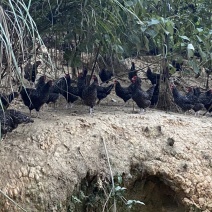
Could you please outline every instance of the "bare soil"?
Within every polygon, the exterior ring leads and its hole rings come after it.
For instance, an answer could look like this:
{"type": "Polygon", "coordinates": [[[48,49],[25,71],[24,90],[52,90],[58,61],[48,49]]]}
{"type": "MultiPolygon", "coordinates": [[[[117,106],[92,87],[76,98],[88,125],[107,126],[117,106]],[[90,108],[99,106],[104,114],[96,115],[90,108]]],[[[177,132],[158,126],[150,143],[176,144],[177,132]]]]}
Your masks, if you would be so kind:
{"type": "MultiPolygon", "coordinates": [[[[193,113],[187,115],[176,113],[160,111],[150,108],[143,114],[139,114],[136,105],[134,112],[131,100],[124,108],[122,100],[115,96],[114,92],[103,101],[100,106],[96,106],[93,117],[89,115],[89,108],[81,104],[80,100],[70,109],[64,109],[65,102],[62,96],[56,109],[44,107],[40,113],[40,118],[35,118],[32,124],[20,126],[6,137],[0,144],[0,188],[20,205],[28,211],[103,211],[104,204],[108,210],[112,205],[111,201],[106,204],[107,197],[111,188],[111,175],[108,162],[108,157],[111,165],[113,176],[120,176],[123,182],[118,185],[128,188],[123,195],[127,200],[131,199],[143,201],[145,205],[136,205],[130,211],[160,211],[191,211],[195,208],[201,211],[212,211],[212,118],[208,115],[204,117],[194,117],[193,113]],[[91,193],[95,198],[95,204],[91,204],[91,193]],[[72,197],[77,197],[81,202],[74,201],[72,197]],[[80,192],[87,196],[83,198],[80,192]],[[97,191],[92,190],[97,186],[97,191]],[[100,193],[105,194],[100,197],[100,193]]],[[[20,211],[6,198],[1,195],[1,211],[20,211]]],[[[123,201],[117,195],[117,211],[129,211],[123,201]]],[[[28,113],[26,107],[18,100],[13,103],[17,109],[28,113]]]]}

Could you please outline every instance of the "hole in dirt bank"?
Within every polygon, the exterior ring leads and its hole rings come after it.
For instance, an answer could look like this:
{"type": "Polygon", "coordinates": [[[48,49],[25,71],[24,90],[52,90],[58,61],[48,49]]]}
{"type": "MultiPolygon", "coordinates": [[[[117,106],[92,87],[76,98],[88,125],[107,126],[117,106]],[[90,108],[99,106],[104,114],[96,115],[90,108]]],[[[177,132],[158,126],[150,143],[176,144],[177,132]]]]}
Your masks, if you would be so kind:
{"type": "Polygon", "coordinates": [[[143,201],[146,205],[142,207],[142,209],[137,205],[134,206],[134,210],[131,211],[153,212],[181,212],[186,211],[185,206],[181,204],[177,197],[178,195],[167,185],[157,176],[146,176],[146,177],[142,179],[138,179],[133,183],[132,187],[127,189],[126,195],[128,199],[135,199],[143,201]]]}
{"type": "Polygon", "coordinates": [[[148,176],[138,177],[133,177],[127,181],[125,175],[119,176],[114,177],[115,185],[116,189],[118,189],[114,194],[110,196],[112,185],[110,180],[106,179],[99,175],[93,176],[87,174],[87,175],[76,188],[74,193],[71,198],[71,203],[69,206],[67,211],[74,211],[78,212],[84,211],[89,212],[112,211],[114,204],[114,196],[116,201],[116,207],[117,211],[128,212],[126,211],[135,212],[181,212],[186,211],[185,207],[180,202],[177,198],[177,194],[157,176],[148,176]],[[126,204],[128,200],[136,200],[128,208],[127,204],[126,204]],[[146,203],[142,206],[141,202],[146,203]],[[136,201],[141,201],[135,203],[136,201]]]}

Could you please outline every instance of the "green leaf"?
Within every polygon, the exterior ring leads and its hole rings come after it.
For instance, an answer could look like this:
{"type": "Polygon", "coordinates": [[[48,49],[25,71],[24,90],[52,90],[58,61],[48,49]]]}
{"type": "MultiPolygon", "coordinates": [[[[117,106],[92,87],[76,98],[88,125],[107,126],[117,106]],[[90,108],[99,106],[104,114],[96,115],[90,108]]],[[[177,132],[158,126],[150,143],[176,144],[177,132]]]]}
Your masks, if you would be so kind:
{"type": "Polygon", "coordinates": [[[186,36],[178,36],[181,38],[185,40],[190,41],[190,39],[186,36]]]}
{"type": "Polygon", "coordinates": [[[144,205],[146,204],[142,202],[137,200],[128,200],[126,204],[128,207],[129,208],[131,208],[133,205],[138,204],[144,205]]]}
{"type": "Polygon", "coordinates": [[[203,51],[201,47],[202,46],[198,46],[198,50],[202,59],[202,60],[206,61],[207,59],[207,54],[204,52],[203,51]]]}
{"type": "Polygon", "coordinates": [[[156,25],[160,23],[160,21],[156,19],[150,19],[152,20],[148,22],[148,26],[156,25]]]}
{"type": "Polygon", "coordinates": [[[194,55],[194,50],[195,50],[193,45],[192,44],[188,44],[187,49],[187,54],[188,58],[192,58],[194,55]]]}
{"type": "Polygon", "coordinates": [[[147,29],[146,32],[148,34],[153,38],[157,36],[158,34],[158,32],[156,30],[152,29],[147,29]]]}
{"type": "Polygon", "coordinates": [[[172,36],[174,32],[173,25],[169,22],[167,22],[166,27],[166,29],[172,36]]]}
{"type": "Polygon", "coordinates": [[[196,74],[197,74],[201,71],[200,70],[197,65],[197,63],[194,59],[190,61],[188,61],[188,63],[193,69],[196,74]]]}
{"type": "Polygon", "coordinates": [[[119,191],[123,191],[127,189],[124,187],[117,186],[116,188],[115,186],[115,190],[116,192],[119,191]]]}
{"type": "Polygon", "coordinates": [[[119,175],[118,178],[118,183],[121,184],[122,184],[122,176],[119,175]]]}
{"type": "Polygon", "coordinates": [[[196,28],[198,32],[202,32],[204,30],[201,28],[196,28]]]}
{"type": "Polygon", "coordinates": [[[130,7],[134,5],[135,4],[131,1],[126,1],[125,4],[126,6],[130,7]]]}
{"type": "Polygon", "coordinates": [[[113,49],[114,49],[116,53],[121,53],[121,55],[124,51],[123,47],[119,45],[115,44],[113,47],[113,49]]]}
{"type": "Polygon", "coordinates": [[[149,51],[149,41],[147,37],[145,35],[144,38],[144,44],[147,51],[149,51]]]}
{"type": "Polygon", "coordinates": [[[75,196],[72,195],[72,198],[74,202],[78,203],[82,203],[82,201],[75,196]]]}
{"type": "Polygon", "coordinates": [[[203,42],[203,41],[197,34],[196,36],[199,42],[203,42]]]}

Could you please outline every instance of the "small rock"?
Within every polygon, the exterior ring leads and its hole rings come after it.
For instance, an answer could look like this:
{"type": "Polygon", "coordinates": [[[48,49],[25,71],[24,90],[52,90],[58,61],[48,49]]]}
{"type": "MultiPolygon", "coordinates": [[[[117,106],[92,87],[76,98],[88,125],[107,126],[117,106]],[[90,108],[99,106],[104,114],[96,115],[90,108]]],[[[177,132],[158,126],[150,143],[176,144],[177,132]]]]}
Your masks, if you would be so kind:
{"type": "Polygon", "coordinates": [[[173,138],[169,138],[168,137],[167,142],[169,146],[173,146],[175,141],[173,138]]]}

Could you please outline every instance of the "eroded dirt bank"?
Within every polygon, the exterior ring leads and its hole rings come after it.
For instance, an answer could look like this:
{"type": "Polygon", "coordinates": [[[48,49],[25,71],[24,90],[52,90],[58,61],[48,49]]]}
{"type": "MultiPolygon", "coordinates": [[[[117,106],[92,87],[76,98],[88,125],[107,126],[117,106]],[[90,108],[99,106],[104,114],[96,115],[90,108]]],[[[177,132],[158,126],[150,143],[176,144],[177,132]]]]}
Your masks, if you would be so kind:
{"type": "MultiPolygon", "coordinates": [[[[145,211],[152,197],[152,201],[161,206],[159,211],[190,211],[189,208],[196,207],[204,211],[212,211],[212,117],[204,117],[198,118],[191,115],[186,116],[173,113],[166,113],[150,109],[145,115],[134,114],[131,107],[126,107],[121,110],[114,106],[109,108],[105,106],[97,107],[94,117],[90,117],[87,113],[87,107],[78,105],[74,109],[55,111],[51,109],[42,113],[40,119],[35,119],[35,123],[26,126],[22,125],[10,134],[0,143],[0,188],[28,211],[77,211],[77,207],[71,210],[69,203],[70,198],[76,188],[80,190],[79,183],[88,176],[96,176],[102,183],[110,181],[110,173],[103,140],[105,142],[114,176],[121,176],[123,180],[123,186],[127,188],[125,198],[143,201],[147,206],[137,206],[136,211],[145,211]],[[169,202],[156,203],[157,194],[163,199],[169,198],[169,202]],[[174,206],[173,210],[167,208],[174,206]]],[[[10,202],[1,195],[1,205],[2,211],[16,211],[10,202]]],[[[102,211],[101,206],[98,211],[102,211]]]]}

